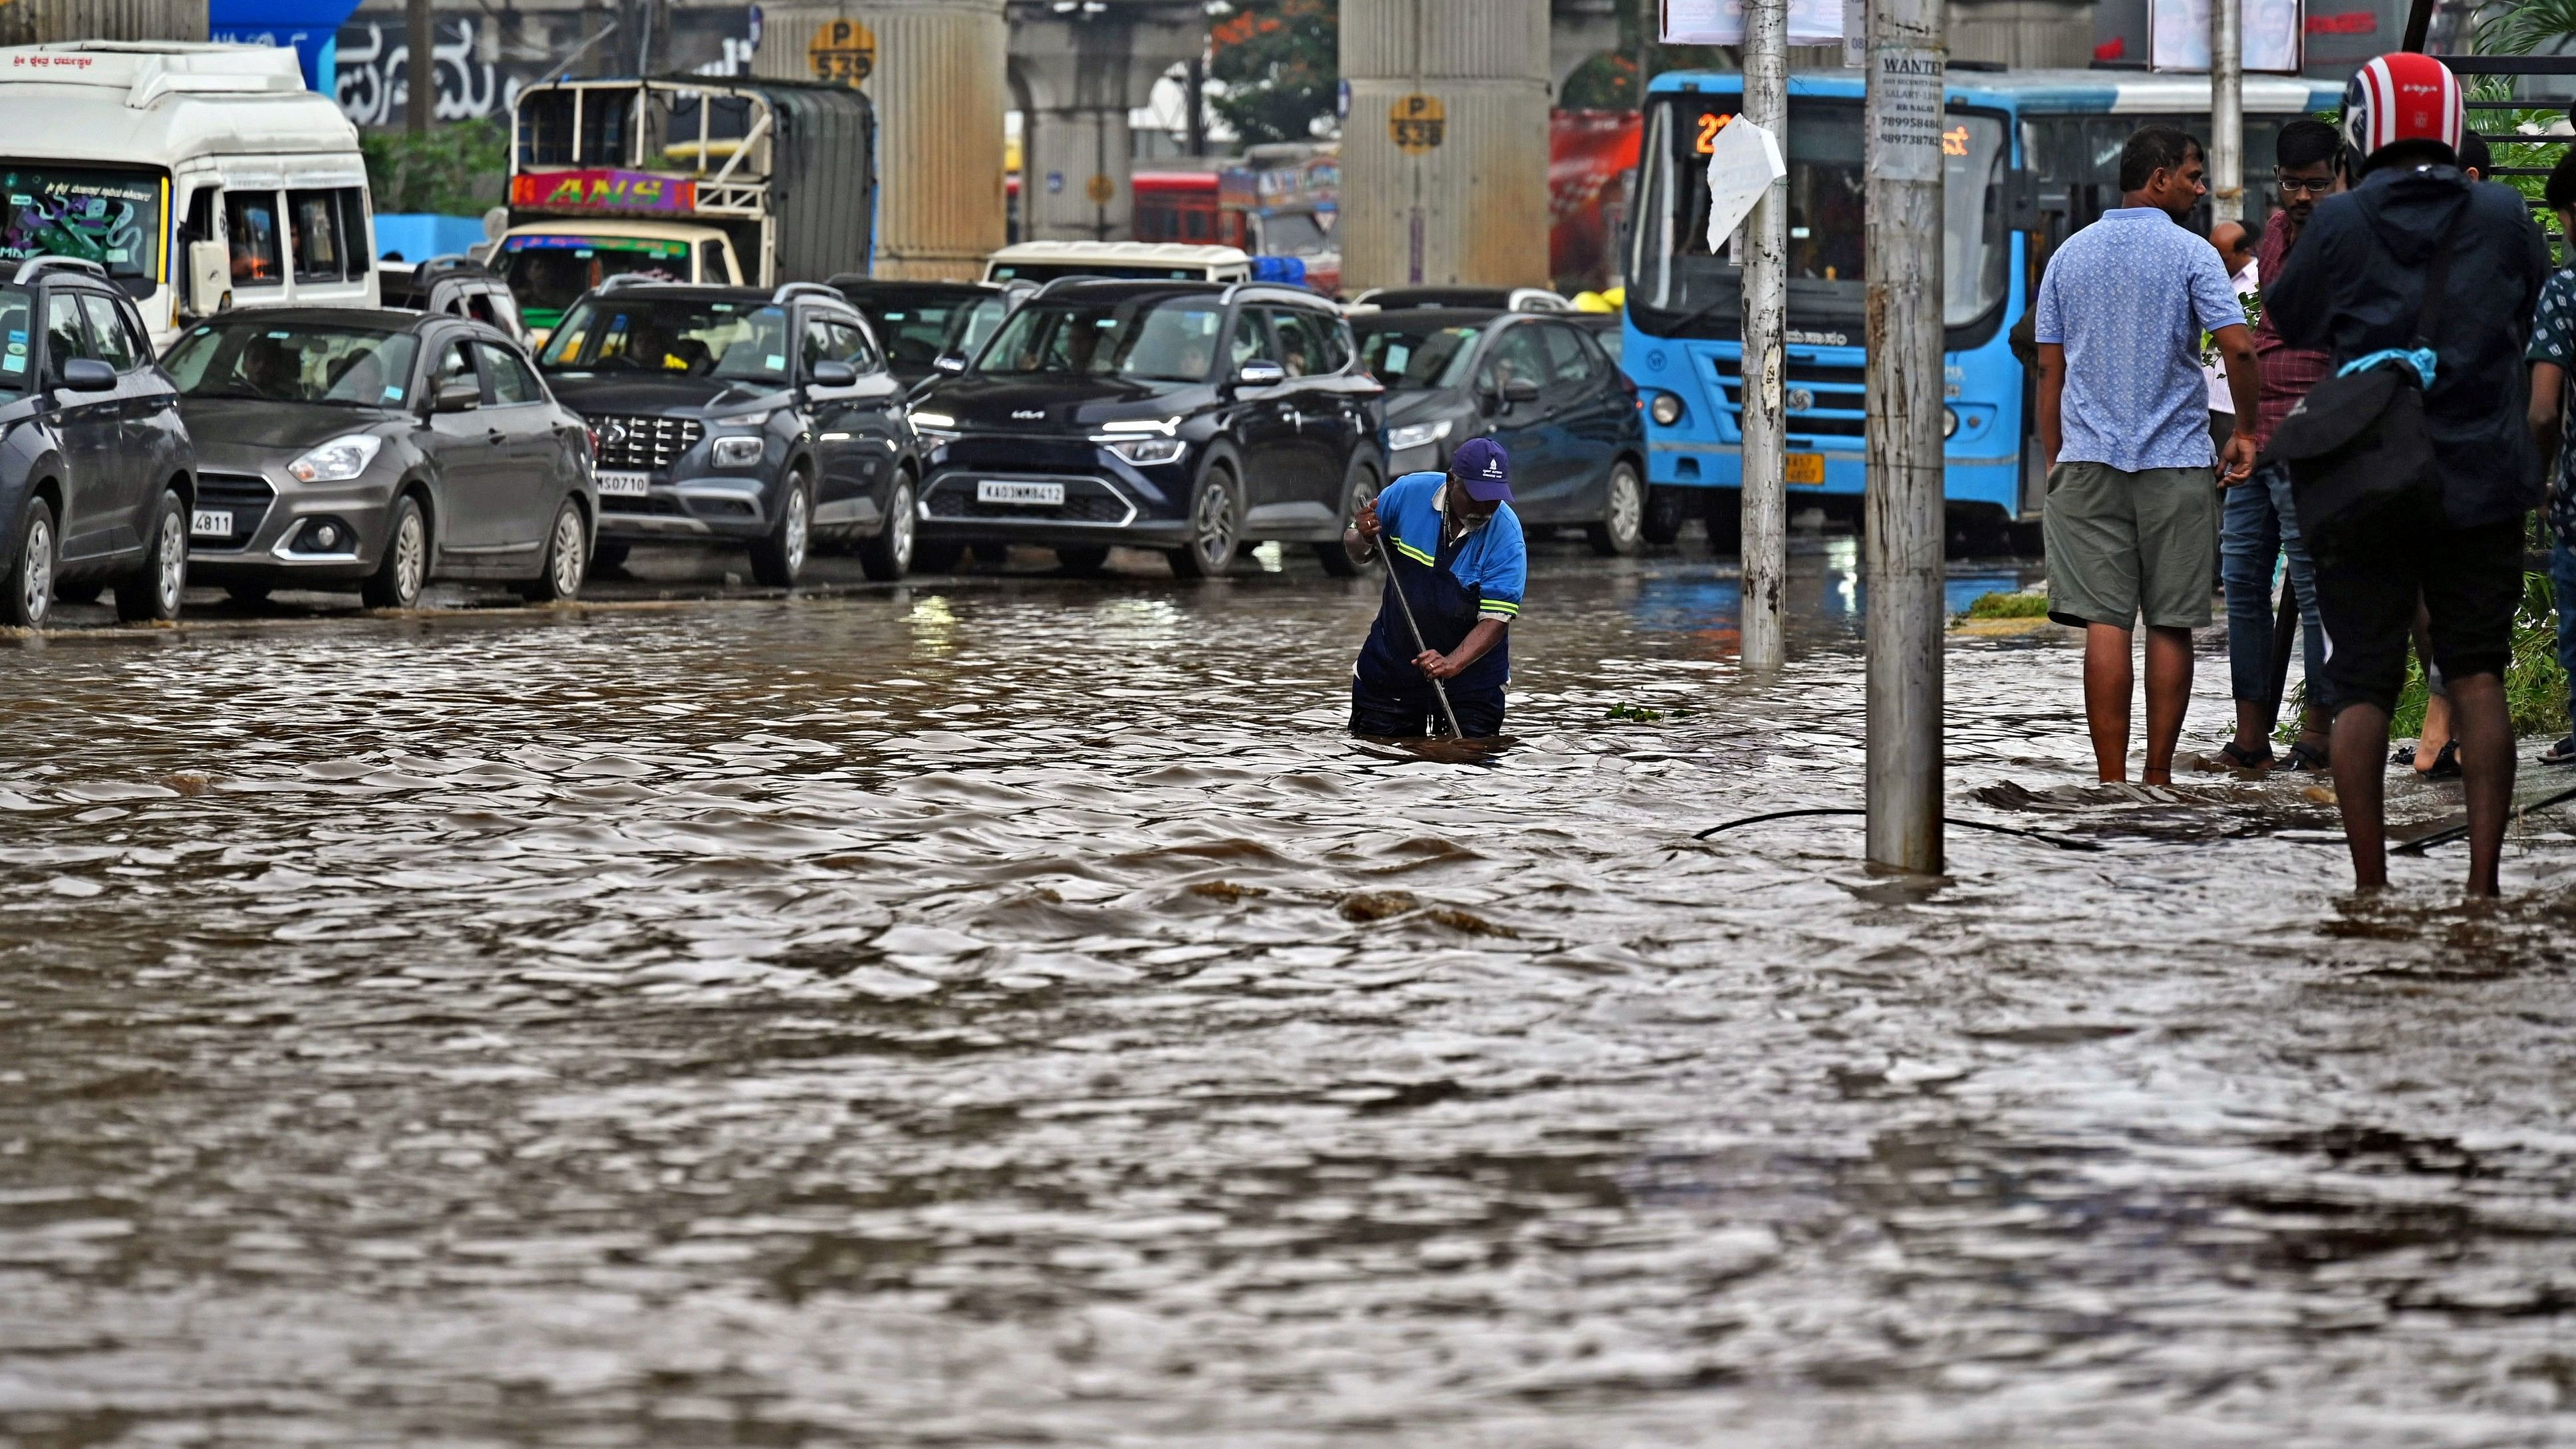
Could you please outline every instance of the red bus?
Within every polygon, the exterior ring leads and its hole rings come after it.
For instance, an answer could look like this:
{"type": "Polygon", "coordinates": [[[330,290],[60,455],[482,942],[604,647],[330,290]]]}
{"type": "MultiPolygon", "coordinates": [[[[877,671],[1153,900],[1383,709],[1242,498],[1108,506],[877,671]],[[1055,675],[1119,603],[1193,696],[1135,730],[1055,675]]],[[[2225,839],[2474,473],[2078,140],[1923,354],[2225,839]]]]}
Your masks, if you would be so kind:
{"type": "Polygon", "coordinates": [[[1214,171],[1138,172],[1132,175],[1133,238],[1142,242],[1166,242],[1244,247],[1245,223],[1242,212],[1221,206],[1219,176],[1214,171]]]}

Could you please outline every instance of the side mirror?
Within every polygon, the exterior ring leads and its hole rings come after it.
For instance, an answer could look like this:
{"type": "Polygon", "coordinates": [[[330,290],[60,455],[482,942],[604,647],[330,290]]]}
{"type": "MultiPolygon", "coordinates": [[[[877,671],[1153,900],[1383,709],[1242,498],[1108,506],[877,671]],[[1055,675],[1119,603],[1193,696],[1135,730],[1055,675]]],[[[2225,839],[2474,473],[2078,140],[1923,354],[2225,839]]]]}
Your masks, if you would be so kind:
{"type": "Polygon", "coordinates": [[[223,243],[212,241],[197,241],[188,245],[186,257],[188,285],[187,299],[191,310],[201,317],[210,317],[229,309],[232,304],[229,257],[223,243]]]}
{"type": "Polygon", "coordinates": [[[811,379],[815,386],[827,388],[845,388],[857,385],[859,375],[855,367],[846,361],[826,359],[813,364],[811,379]]]}
{"type": "Polygon", "coordinates": [[[1514,378],[1504,384],[1501,390],[1501,396],[1508,403],[1516,405],[1538,401],[1542,392],[1534,381],[1524,378],[1514,378]]]}
{"type": "Polygon", "coordinates": [[[1236,375],[1236,382],[1243,386],[1256,388],[1276,386],[1284,382],[1286,377],[1285,369],[1280,364],[1264,360],[1253,360],[1242,365],[1236,375]]]}
{"type": "Polygon", "coordinates": [[[945,353],[934,359],[933,368],[940,373],[951,375],[963,375],[967,369],[967,359],[960,353],[945,353]]]}
{"type": "Polygon", "coordinates": [[[71,392],[92,393],[113,391],[117,385],[117,373],[111,365],[103,361],[87,358],[75,358],[64,363],[61,370],[62,386],[71,392]]]}
{"type": "Polygon", "coordinates": [[[480,404],[480,387],[475,381],[462,379],[451,379],[439,385],[432,400],[432,412],[436,414],[459,413],[478,409],[480,404]]]}

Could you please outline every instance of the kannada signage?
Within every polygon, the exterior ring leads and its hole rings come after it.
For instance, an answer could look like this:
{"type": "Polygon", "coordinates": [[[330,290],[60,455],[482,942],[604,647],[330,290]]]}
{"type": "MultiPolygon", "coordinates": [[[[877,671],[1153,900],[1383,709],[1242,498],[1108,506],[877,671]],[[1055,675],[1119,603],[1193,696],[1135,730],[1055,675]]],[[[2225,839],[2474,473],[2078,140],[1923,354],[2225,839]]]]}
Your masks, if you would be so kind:
{"type": "Polygon", "coordinates": [[[511,206],[541,211],[669,215],[694,213],[696,206],[695,183],[692,179],[616,169],[522,172],[511,178],[511,206]]]}
{"type": "Polygon", "coordinates": [[[1441,146],[1445,139],[1445,105],[1438,97],[1422,93],[1411,93],[1397,99],[1389,112],[1389,131],[1394,144],[1407,154],[1422,155],[1441,146]]]}
{"type": "Polygon", "coordinates": [[[812,73],[819,82],[857,87],[873,74],[878,41],[869,26],[857,20],[838,18],[822,23],[808,47],[808,58],[812,73]]]}

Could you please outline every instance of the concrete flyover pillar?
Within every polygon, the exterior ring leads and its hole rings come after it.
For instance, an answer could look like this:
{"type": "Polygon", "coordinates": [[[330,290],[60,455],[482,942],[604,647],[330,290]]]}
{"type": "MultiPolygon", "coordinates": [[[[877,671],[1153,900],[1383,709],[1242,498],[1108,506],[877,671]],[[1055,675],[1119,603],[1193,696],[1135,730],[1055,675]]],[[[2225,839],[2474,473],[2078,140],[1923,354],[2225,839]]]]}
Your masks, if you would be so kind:
{"type": "Polygon", "coordinates": [[[1005,142],[1007,27],[1002,0],[786,0],[767,7],[755,69],[761,76],[853,84],[869,95],[876,115],[878,194],[874,275],[891,278],[966,279],[980,276],[986,255],[1003,245],[1006,237],[1005,142]]]}
{"type": "Polygon", "coordinates": [[[1010,75],[1022,107],[1022,192],[1029,240],[1116,240],[1132,236],[1130,111],[1149,104],[1155,82],[1173,66],[1202,56],[1207,40],[1207,13],[1197,0],[1093,0],[1073,5],[1015,0],[1011,7],[1010,75]]]}
{"type": "Polygon", "coordinates": [[[1345,290],[1414,284],[1547,285],[1549,256],[1550,7],[1546,0],[1342,0],[1339,65],[1352,93],[1342,148],[1341,235],[1345,290]]]}

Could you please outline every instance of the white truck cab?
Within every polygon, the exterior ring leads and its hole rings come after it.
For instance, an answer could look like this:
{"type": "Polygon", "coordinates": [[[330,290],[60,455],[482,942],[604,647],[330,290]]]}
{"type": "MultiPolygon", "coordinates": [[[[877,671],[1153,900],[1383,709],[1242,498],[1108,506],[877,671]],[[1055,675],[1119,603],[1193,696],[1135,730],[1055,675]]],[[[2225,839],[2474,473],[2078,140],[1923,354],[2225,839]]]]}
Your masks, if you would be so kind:
{"type": "Polygon", "coordinates": [[[573,301],[615,276],[639,275],[651,279],[719,286],[745,285],[746,275],[725,232],[713,226],[678,222],[580,218],[532,221],[507,229],[491,248],[487,262],[508,284],[531,336],[541,344],[573,301]]]}
{"type": "Polygon", "coordinates": [[[355,129],[332,100],[306,90],[294,52],[283,48],[188,43],[81,41],[0,49],[0,265],[48,253],[95,262],[137,303],[156,349],[167,346],[185,321],[232,307],[378,304],[367,179],[355,129]]]}
{"type": "Polygon", "coordinates": [[[1173,243],[1066,241],[1036,241],[1010,245],[990,255],[983,281],[996,284],[1017,281],[1042,283],[1062,277],[1237,282],[1252,280],[1252,257],[1235,247],[1173,243]]]}

